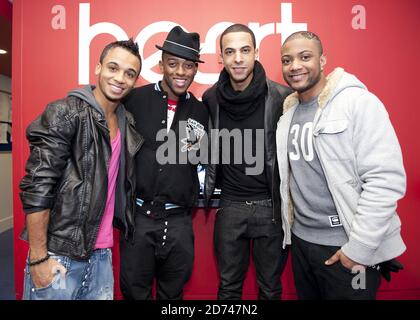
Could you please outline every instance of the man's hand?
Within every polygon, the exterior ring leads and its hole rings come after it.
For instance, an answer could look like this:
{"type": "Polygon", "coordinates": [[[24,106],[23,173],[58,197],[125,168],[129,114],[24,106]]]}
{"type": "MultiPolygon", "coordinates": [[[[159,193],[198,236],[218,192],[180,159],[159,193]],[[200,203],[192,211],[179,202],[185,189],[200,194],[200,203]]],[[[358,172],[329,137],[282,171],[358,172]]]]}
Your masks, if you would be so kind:
{"type": "MultiPolygon", "coordinates": [[[[29,255],[29,261],[36,261],[45,258],[48,252],[47,245],[47,233],[50,209],[46,209],[41,211],[32,213],[27,215],[26,218],[30,248],[29,255]]],[[[32,280],[36,288],[42,288],[51,284],[58,270],[60,272],[63,278],[66,272],[65,267],[55,260],[50,257],[48,260],[39,264],[30,267],[29,269],[32,280]]]]}
{"type": "Polygon", "coordinates": [[[61,274],[61,277],[64,277],[67,271],[65,267],[54,259],[50,258],[45,262],[41,263],[41,264],[30,267],[30,272],[32,280],[36,288],[42,288],[46,287],[51,284],[58,270],[61,274]]]}
{"type": "Polygon", "coordinates": [[[366,267],[363,265],[359,264],[356,262],[347,257],[340,249],[331,257],[326,261],[325,262],[326,265],[331,265],[337,262],[338,261],[340,261],[343,266],[348,269],[352,271],[355,266],[359,266],[366,267]]]}

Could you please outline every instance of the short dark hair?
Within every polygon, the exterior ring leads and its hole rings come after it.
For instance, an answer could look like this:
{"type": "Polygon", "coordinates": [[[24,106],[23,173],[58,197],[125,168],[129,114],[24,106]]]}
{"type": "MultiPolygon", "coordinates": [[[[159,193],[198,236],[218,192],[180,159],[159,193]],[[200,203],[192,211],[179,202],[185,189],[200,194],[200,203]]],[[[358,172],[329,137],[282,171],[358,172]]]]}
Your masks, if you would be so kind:
{"type": "Polygon", "coordinates": [[[287,43],[288,41],[293,40],[299,38],[304,38],[306,39],[315,41],[318,47],[321,56],[323,53],[323,48],[322,43],[318,35],[310,31],[299,31],[291,34],[291,35],[287,37],[283,44],[283,45],[287,43]]]}
{"type": "Polygon", "coordinates": [[[108,44],[103,50],[101,54],[99,62],[102,64],[104,59],[110,50],[114,48],[119,47],[124,49],[128,51],[138,58],[141,67],[142,62],[141,57],[139,53],[139,49],[138,44],[134,42],[132,38],[131,38],[127,40],[116,41],[108,44]]]}
{"type": "Polygon", "coordinates": [[[220,39],[220,48],[222,51],[222,40],[225,35],[229,33],[238,32],[245,32],[250,34],[252,39],[252,42],[255,50],[256,46],[256,40],[255,36],[253,32],[248,26],[241,24],[234,24],[225,29],[224,32],[221,34],[220,39]]]}

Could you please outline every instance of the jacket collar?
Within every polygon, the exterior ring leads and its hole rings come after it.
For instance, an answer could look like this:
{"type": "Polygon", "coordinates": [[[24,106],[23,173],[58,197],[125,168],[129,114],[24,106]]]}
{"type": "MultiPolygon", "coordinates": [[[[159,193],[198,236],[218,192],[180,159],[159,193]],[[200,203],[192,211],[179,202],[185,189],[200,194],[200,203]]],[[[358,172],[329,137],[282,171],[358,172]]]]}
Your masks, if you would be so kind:
{"type": "MultiPolygon", "coordinates": [[[[329,100],[334,92],[337,85],[340,80],[344,74],[344,69],[339,67],[333,70],[327,77],[327,81],[325,86],[321,92],[318,98],[319,108],[323,108],[329,100]]],[[[299,103],[298,93],[294,92],[287,97],[284,102],[284,114],[293,107],[299,103]]]]}

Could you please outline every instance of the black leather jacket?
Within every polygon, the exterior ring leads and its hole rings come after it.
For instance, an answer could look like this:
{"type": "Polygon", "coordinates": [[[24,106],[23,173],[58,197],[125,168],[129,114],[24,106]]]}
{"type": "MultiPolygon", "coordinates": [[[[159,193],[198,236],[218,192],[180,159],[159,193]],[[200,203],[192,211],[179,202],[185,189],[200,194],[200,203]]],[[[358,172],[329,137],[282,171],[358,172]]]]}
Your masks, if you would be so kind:
{"type": "MultiPolygon", "coordinates": [[[[49,104],[46,109],[27,129],[27,136],[31,151],[26,166],[26,173],[20,184],[20,194],[24,209],[27,214],[45,209],[50,209],[47,242],[48,250],[58,254],[65,255],[77,260],[88,259],[94,249],[107,198],[108,168],[111,152],[109,132],[104,114],[89,91],[85,88],[61,100],[49,104]]],[[[127,239],[132,235],[134,228],[135,174],[134,157],[144,140],[135,130],[133,117],[120,105],[117,110],[117,114],[122,141],[121,145],[120,164],[115,197],[114,226],[120,228],[127,239]]],[[[22,234],[22,239],[27,240],[26,227],[22,234]]]]}
{"type": "MultiPolygon", "coordinates": [[[[273,205],[273,223],[281,222],[280,209],[280,179],[277,165],[276,146],[276,133],[277,123],[282,113],[283,100],[293,91],[287,87],[279,84],[267,79],[267,83],[268,91],[265,100],[264,131],[265,171],[272,197],[273,205]]],[[[209,109],[211,123],[210,128],[219,129],[219,105],[217,101],[216,93],[217,83],[203,93],[203,102],[209,109]]],[[[204,196],[207,203],[208,204],[216,186],[218,167],[216,164],[208,164],[206,168],[206,173],[204,191],[204,196]]],[[[211,141],[211,148],[217,148],[214,144],[216,141],[211,141]]]]}

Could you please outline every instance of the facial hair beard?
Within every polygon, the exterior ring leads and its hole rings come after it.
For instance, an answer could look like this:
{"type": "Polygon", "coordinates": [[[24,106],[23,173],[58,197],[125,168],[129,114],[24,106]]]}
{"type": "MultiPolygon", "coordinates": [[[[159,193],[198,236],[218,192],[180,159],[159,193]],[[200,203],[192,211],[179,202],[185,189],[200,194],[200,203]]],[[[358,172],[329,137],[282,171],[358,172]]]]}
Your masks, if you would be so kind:
{"type": "Polygon", "coordinates": [[[321,72],[319,72],[316,78],[312,81],[305,87],[298,90],[296,91],[300,94],[301,94],[311,89],[316,85],[318,84],[321,78],[321,72]]]}

